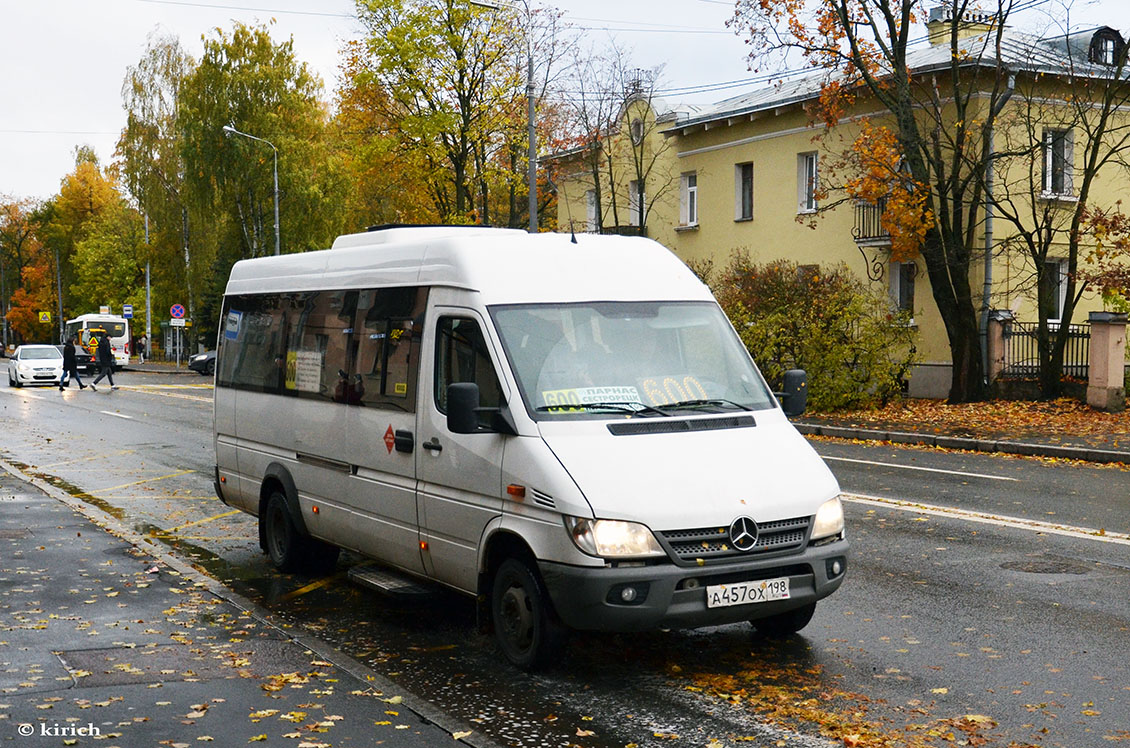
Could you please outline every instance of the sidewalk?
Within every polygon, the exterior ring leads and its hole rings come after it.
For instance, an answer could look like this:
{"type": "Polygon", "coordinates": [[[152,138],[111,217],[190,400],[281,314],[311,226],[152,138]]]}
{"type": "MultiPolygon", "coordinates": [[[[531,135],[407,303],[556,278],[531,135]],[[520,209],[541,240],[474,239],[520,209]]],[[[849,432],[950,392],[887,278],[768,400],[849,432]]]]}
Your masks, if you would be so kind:
{"type": "Polygon", "coordinates": [[[877,410],[830,414],[805,414],[794,421],[795,428],[806,435],[932,446],[953,449],[1079,460],[1102,463],[1130,463],[1130,411],[1114,414],[1098,412],[1076,401],[1065,398],[1051,402],[999,401],[952,406],[933,400],[904,400],[877,410]]]}
{"type": "Polygon", "coordinates": [[[49,494],[0,465],[0,703],[0,741],[26,745],[130,746],[149,745],[255,745],[321,748],[383,744],[397,748],[427,748],[442,745],[486,745],[490,742],[325,644],[274,624],[265,612],[173,557],[141,549],[115,535],[129,531],[99,526],[68,504],[76,500],[49,494]]]}

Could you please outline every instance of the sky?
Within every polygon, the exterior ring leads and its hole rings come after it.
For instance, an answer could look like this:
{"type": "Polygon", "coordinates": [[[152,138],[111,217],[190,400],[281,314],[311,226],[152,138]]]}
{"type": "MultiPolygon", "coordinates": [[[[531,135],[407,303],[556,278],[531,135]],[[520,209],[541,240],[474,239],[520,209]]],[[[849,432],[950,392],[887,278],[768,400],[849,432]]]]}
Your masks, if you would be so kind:
{"type": "MultiPolygon", "coordinates": [[[[293,38],[296,54],[323,78],[327,101],[336,85],[338,53],[345,41],[361,36],[351,0],[0,0],[0,197],[45,199],[58,192],[61,179],[74,168],[74,149],[80,145],[92,146],[104,165],[112,161],[114,147],[125,120],[120,89],[128,67],[139,63],[150,33],[173,34],[197,60],[203,51],[202,37],[213,35],[214,28],[230,29],[234,21],[270,24],[271,35],[280,40],[293,38]]],[[[598,46],[613,36],[640,68],[664,67],[659,92],[670,103],[706,105],[764,84],[740,84],[749,79],[744,41],[724,26],[734,7],[730,0],[557,0],[554,4],[564,15],[564,20],[598,46]],[[731,81],[734,85],[696,94],[695,88],[731,81]]],[[[1125,0],[1074,0],[1073,21],[1130,29],[1130,3],[1125,0]]],[[[1028,23],[1042,22],[1029,11],[1028,23]]]]}

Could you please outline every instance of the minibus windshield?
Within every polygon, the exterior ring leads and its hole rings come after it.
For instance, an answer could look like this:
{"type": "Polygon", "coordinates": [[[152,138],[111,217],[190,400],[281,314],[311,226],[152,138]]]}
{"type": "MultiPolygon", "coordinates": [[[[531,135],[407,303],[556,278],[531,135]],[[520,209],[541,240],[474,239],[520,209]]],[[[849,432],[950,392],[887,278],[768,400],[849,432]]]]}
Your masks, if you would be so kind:
{"type": "Polygon", "coordinates": [[[489,308],[528,410],[535,419],[624,416],[657,417],[675,414],[760,410],[774,407],[774,401],[759,372],[718,306],[707,302],[604,302],[493,306],[489,308]]]}

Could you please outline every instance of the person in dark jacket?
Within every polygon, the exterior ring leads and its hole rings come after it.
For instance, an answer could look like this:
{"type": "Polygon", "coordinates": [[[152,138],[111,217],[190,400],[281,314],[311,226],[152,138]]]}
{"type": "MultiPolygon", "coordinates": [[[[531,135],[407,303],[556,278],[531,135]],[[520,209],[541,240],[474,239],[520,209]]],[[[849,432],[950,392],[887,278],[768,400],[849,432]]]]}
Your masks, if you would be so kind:
{"type": "Polygon", "coordinates": [[[107,331],[101,331],[98,339],[98,343],[96,351],[96,361],[100,369],[99,375],[90,385],[92,390],[97,391],[96,384],[105,377],[108,378],[112,391],[119,388],[113,382],[112,372],[114,361],[114,356],[107,331]]]}
{"type": "Polygon", "coordinates": [[[63,366],[64,374],[59,386],[60,392],[69,387],[72,378],[79,384],[80,390],[85,389],[85,385],[82,383],[78,372],[76,354],[76,343],[78,339],[78,335],[74,335],[65,342],[63,353],[63,366]]]}

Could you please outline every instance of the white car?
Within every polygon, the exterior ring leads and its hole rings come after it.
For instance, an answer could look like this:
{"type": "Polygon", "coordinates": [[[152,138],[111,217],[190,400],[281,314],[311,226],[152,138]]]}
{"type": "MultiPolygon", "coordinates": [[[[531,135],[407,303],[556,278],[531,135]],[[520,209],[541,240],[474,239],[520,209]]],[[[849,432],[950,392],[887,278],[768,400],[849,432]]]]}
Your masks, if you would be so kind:
{"type": "Polygon", "coordinates": [[[10,386],[21,387],[25,384],[46,384],[59,386],[64,375],[62,353],[53,345],[20,345],[14,352],[8,363],[8,378],[10,386]]]}

